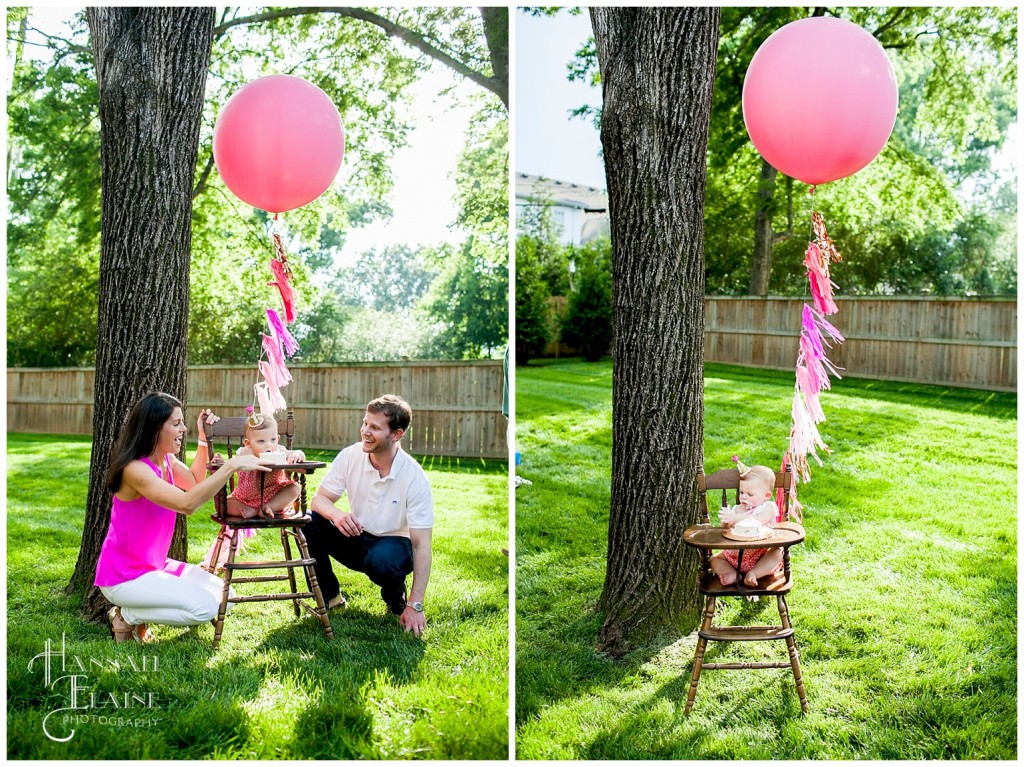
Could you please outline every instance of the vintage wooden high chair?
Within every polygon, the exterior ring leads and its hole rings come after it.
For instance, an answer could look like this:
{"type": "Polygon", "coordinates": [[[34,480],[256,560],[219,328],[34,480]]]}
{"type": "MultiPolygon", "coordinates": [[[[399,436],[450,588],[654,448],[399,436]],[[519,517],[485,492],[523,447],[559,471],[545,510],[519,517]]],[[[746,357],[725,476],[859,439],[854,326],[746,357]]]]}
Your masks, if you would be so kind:
{"type": "MultiPolygon", "coordinates": [[[[306,473],[326,464],[307,462],[294,465],[293,477],[300,483],[300,495],[293,506],[291,515],[275,519],[233,517],[227,514],[227,495],[234,490],[236,479],[234,474],[214,498],[215,512],[210,517],[221,526],[207,569],[215,573],[222,544],[229,541],[229,550],[224,567],[224,585],[220,607],[215,623],[214,649],[219,644],[229,603],[292,600],[295,617],[300,617],[302,607],[320,619],[328,639],[333,639],[333,632],[314,568],[315,561],[310,555],[302,529],[312,520],[307,508],[306,473]],[[280,531],[284,559],[267,561],[236,561],[242,531],[275,527],[280,531]],[[287,580],[289,591],[230,597],[229,591],[233,585],[245,583],[263,583],[287,580]],[[297,567],[304,570],[309,591],[298,591],[295,573],[297,567]],[[276,575],[256,575],[236,576],[237,571],[286,570],[276,575]],[[293,538],[301,556],[293,558],[290,542],[293,538]],[[315,601],[315,606],[306,602],[311,598],[315,601]]],[[[214,439],[223,439],[228,458],[242,445],[247,417],[229,417],[205,426],[210,455],[214,455],[214,439]]],[[[279,423],[279,431],[287,449],[291,449],[295,430],[294,412],[288,411],[287,418],[279,423]]]]}
{"type": "Polygon", "coordinates": [[[740,472],[734,467],[708,475],[698,474],[698,483],[701,524],[692,526],[683,533],[685,543],[698,549],[701,558],[700,591],[706,598],[702,624],[699,630],[691,682],[684,714],[691,712],[702,669],[758,669],[791,667],[802,710],[807,713],[808,705],[802,680],[798,654],[785,596],[792,587],[789,547],[804,540],[804,528],[789,519],[789,491],[792,480],[792,472],[776,472],[776,490],[782,489],[782,521],[777,522],[773,539],[758,541],[733,541],[724,537],[720,528],[710,525],[707,492],[721,490],[721,505],[728,508],[728,491],[734,491],[734,503],[738,503],[740,472]],[[734,584],[724,586],[709,565],[712,551],[726,549],[742,550],[767,547],[783,547],[783,568],[759,580],[756,587],[745,586],[740,575],[734,584]],[[780,618],[780,625],[758,626],[715,626],[713,623],[718,597],[744,597],[756,595],[775,596],[780,618]],[[789,661],[736,663],[728,662],[703,663],[707,642],[770,641],[785,640],[789,655],[789,661]]]}

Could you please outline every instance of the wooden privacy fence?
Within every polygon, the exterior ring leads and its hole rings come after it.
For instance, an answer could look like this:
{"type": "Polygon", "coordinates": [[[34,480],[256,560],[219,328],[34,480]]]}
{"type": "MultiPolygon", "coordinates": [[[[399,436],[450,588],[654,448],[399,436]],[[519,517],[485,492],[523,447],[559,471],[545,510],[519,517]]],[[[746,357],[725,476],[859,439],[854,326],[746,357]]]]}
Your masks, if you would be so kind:
{"type": "MultiPolygon", "coordinates": [[[[1016,391],[1017,372],[1017,308],[1015,299],[964,299],[905,297],[836,298],[838,313],[827,318],[845,336],[845,343],[834,345],[827,355],[844,376],[913,382],[1000,391],[1016,391]]],[[[705,360],[772,369],[793,369],[796,360],[803,305],[811,300],[802,298],[706,297],[705,360]]]]}
{"type": "MultiPolygon", "coordinates": [[[[395,393],[407,400],[413,408],[413,422],[402,444],[408,452],[419,455],[507,459],[506,420],[501,412],[503,371],[501,360],[351,364],[347,366],[321,365],[294,365],[289,368],[294,380],[282,391],[296,418],[296,448],[340,449],[359,440],[359,429],[367,402],[381,394],[395,393]]],[[[7,372],[7,430],[13,432],[74,434],[91,434],[95,370],[88,368],[60,369],[9,368],[7,372]]],[[[188,373],[188,389],[185,401],[190,408],[211,407],[221,415],[242,415],[251,401],[256,372],[253,366],[190,366],[188,373]]],[[[194,424],[190,418],[190,430],[194,439],[194,424]]]]}
{"type": "MultiPolygon", "coordinates": [[[[1016,391],[1017,369],[1017,306],[1014,298],[980,299],[913,297],[850,297],[836,299],[840,312],[828,318],[847,339],[829,352],[829,359],[846,370],[840,374],[861,378],[892,380],[999,391],[1016,391]]],[[[796,360],[803,304],[811,304],[811,298],[755,297],[705,297],[705,360],[768,369],[793,369],[796,360]]],[[[545,354],[556,356],[574,354],[574,349],[552,342],[548,346],[545,354]]],[[[554,297],[548,300],[553,317],[565,311],[565,297],[554,297]]]]}

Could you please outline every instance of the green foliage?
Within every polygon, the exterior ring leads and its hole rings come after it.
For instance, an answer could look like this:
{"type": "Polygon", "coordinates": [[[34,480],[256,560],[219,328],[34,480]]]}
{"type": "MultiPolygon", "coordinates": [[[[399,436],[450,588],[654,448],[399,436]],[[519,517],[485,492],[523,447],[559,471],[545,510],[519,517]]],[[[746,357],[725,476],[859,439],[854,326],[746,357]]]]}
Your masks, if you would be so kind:
{"type": "MultiPolygon", "coordinates": [[[[98,280],[100,207],[99,194],[100,178],[97,91],[89,52],[74,54],[63,44],[50,68],[24,55],[22,24],[28,22],[25,8],[8,15],[8,38],[14,65],[8,100],[8,157],[7,292],[8,364],[26,366],[89,365],[94,359],[97,313],[95,297],[98,280]]],[[[84,29],[84,18],[76,17],[76,29],[84,29]]]]}
{"type": "Polygon", "coordinates": [[[515,301],[515,359],[517,365],[527,365],[530,359],[542,355],[547,344],[554,337],[548,299],[551,295],[548,285],[543,276],[542,262],[538,250],[542,242],[529,236],[519,236],[516,242],[515,270],[516,276],[515,301]]]}
{"type": "MultiPolygon", "coordinates": [[[[352,346],[370,353],[369,315],[360,316],[349,295],[334,295],[335,261],[347,230],[391,215],[386,200],[392,185],[390,162],[395,150],[405,145],[414,117],[409,110],[410,87],[432,62],[427,55],[394,40],[380,28],[340,12],[292,14],[293,9],[268,9],[256,20],[237,23],[248,11],[224,9],[215,36],[200,146],[193,213],[189,350],[192,363],[249,363],[258,357],[264,306],[280,306],[274,287],[268,286],[271,249],[268,216],[240,202],[220,181],[211,158],[214,120],[229,96],[246,82],[268,73],[287,72],[314,82],[337,103],[347,129],[343,178],[313,205],[285,214],[285,246],[292,267],[299,321],[293,329],[306,361],[335,360],[352,346]]],[[[8,365],[89,365],[94,360],[100,213],[97,93],[84,13],[77,13],[69,41],[49,39],[54,59],[43,63],[23,56],[24,24],[32,25],[31,9],[9,13],[7,28],[13,78],[9,96],[8,365]]],[[[498,160],[459,172],[456,179],[463,209],[459,224],[487,243],[466,241],[460,269],[447,274],[448,285],[474,291],[487,310],[483,329],[470,327],[470,338],[461,341],[444,314],[416,324],[417,337],[411,351],[425,353],[427,336],[447,336],[439,345],[447,356],[486,354],[507,341],[507,246],[500,243],[502,222],[507,222],[507,200],[474,187],[476,172],[493,174],[483,186],[492,189],[507,177],[507,134],[498,160]],[[463,272],[480,266],[473,285],[463,272]]],[[[464,65],[491,77],[490,57],[476,8],[410,8],[389,10],[390,18],[464,65]]],[[[402,300],[423,295],[423,269],[398,280],[386,264],[388,254],[370,253],[359,276],[359,290],[408,288],[396,296],[402,300]]],[[[487,130],[498,132],[508,117],[491,94],[485,102],[487,130]]],[[[477,131],[467,141],[478,152],[492,151],[494,143],[477,131]]],[[[371,310],[380,318],[380,301],[371,310]]]]}
{"type": "Polygon", "coordinates": [[[508,342],[508,124],[503,113],[485,106],[471,127],[467,147],[460,157],[456,174],[460,211],[456,223],[470,232],[466,242],[459,248],[437,249],[434,266],[438,274],[422,304],[423,312],[433,325],[434,331],[424,351],[426,356],[446,358],[495,357],[502,353],[508,342]]]}
{"type": "Polygon", "coordinates": [[[529,243],[524,246],[529,248],[533,258],[537,260],[541,278],[547,285],[551,296],[566,296],[570,291],[569,274],[570,251],[558,241],[558,227],[555,223],[550,199],[541,197],[531,199],[520,206],[517,221],[519,243],[528,238],[529,243]]]}
{"type": "Polygon", "coordinates": [[[576,266],[575,289],[569,293],[567,310],[560,329],[561,340],[569,346],[582,352],[586,360],[593,362],[598,360],[611,348],[613,327],[611,252],[610,241],[603,240],[572,250],[576,266]]]}
{"type": "MultiPolygon", "coordinates": [[[[790,669],[703,672],[691,715],[683,716],[697,636],[662,636],[615,662],[594,650],[602,616],[596,606],[604,579],[610,492],[612,364],[559,360],[519,370],[516,383],[517,447],[524,458],[516,472],[534,483],[516,489],[516,711],[518,759],[609,760],[1015,759],[1017,752],[1017,456],[1016,395],[845,378],[828,393],[823,436],[834,451],[799,490],[805,509],[806,542],[791,551],[796,586],[788,599],[811,713],[802,716],[790,669]]],[[[729,466],[736,451],[758,463],[777,464],[788,434],[793,374],[708,364],[705,371],[705,464],[709,470],[729,466]]],[[[787,661],[780,643],[711,644],[706,661],[787,661]]],[[[716,623],[763,624],[778,616],[773,599],[753,603],[726,599],[716,623]]]]}
{"type": "MultiPolygon", "coordinates": [[[[428,628],[421,640],[402,632],[366,576],[335,566],[350,606],[330,614],[335,638],[327,641],[319,622],[305,613],[297,621],[288,602],[238,605],[226,621],[220,648],[211,652],[212,627],[153,626],[158,641],[145,647],[113,644],[107,626],[82,622],[77,598],[64,594],[81,540],[89,438],[8,434],[10,534],[18,541],[7,560],[8,756],[12,759],[75,760],[140,758],[154,760],[237,760],[371,759],[502,760],[508,751],[508,560],[500,550],[508,545],[507,463],[423,458],[438,511],[427,612],[428,628]],[[41,728],[42,716],[67,703],[67,679],[48,691],[42,682],[41,659],[28,666],[49,639],[59,649],[64,636],[66,653],[86,663],[120,661],[120,672],[87,667],[81,683],[98,693],[155,693],[154,707],[137,718],[158,721],[150,726],[121,727],[93,722],[75,726],[75,736],[65,744],[48,740],[41,728]],[[145,655],[149,672],[129,672],[128,659],[139,665],[145,655]],[[46,498],[46,513],[38,514],[40,498],[46,498]]],[[[199,561],[217,530],[203,510],[189,518],[190,562],[199,561]]],[[[254,558],[280,559],[280,537],[266,530],[245,543],[254,558]]],[[[256,593],[264,583],[239,586],[240,593],[256,593]]],[[[65,734],[57,714],[47,724],[65,734]]],[[[324,451],[312,457],[329,461],[335,455],[324,451]]],[[[109,715],[109,708],[81,714],[109,715]]],[[[314,474],[310,491],[320,482],[314,474]]]]}

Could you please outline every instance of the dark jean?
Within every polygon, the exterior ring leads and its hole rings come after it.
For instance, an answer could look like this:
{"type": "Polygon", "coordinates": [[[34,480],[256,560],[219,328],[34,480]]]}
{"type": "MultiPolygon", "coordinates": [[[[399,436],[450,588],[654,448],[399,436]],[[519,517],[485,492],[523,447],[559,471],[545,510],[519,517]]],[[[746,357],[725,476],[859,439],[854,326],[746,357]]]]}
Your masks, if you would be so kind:
{"type": "Polygon", "coordinates": [[[332,599],[340,593],[340,584],[332,568],[331,557],[350,569],[366,574],[373,583],[379,586],[382,598],[390,606],[404,606],[405,594],[405,578],[413,569],[412,545],[410,539],[400,536],[377,536],[364,532],[357,536],[344,536],[329,520],[313,512],[311,523],[304,528],[310,554],[316,560],[315,572],[325,603],[332,599]]]}

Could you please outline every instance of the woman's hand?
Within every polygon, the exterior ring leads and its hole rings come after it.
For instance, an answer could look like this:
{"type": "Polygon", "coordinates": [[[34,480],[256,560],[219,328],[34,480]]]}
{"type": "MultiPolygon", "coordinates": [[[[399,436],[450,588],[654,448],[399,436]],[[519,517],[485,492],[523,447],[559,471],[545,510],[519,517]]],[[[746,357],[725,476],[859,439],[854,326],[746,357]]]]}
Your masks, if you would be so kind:
{"type": "Polygon", "coordinates": [[[233,472],[251,470],[270,471],[269,465],[264,459],[251,454],[247,455],[237,453],[229,459],[226,465],[230,467],[233,472]]]}
{"type": "Polygon", "coordinates": [[[203,442],[207,441],[205,430],[206,424],[213,424],[220,420],[220,417],[214,414],[210,409],[206,408],[201,410],[197,419],[197,430],[198,440],[203,442]]]}

